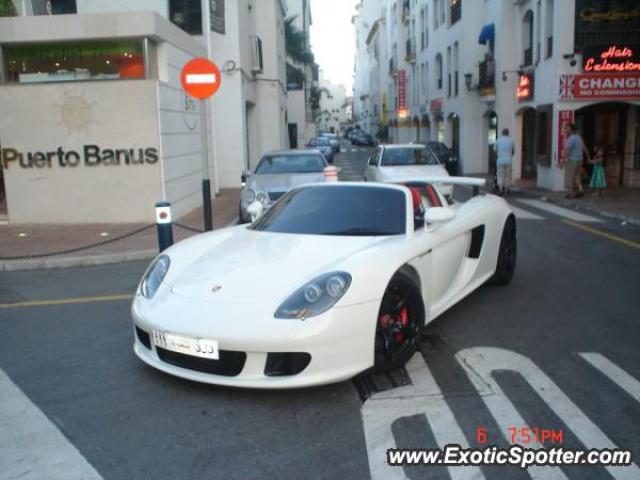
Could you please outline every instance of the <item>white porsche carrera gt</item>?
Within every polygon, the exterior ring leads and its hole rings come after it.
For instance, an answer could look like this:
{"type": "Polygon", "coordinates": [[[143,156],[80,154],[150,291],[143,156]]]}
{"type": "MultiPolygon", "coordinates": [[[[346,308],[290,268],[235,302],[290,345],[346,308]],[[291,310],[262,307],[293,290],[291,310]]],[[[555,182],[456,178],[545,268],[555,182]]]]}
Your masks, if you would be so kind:
{"type": "MultiPolygon", "coordinates": [[[[293,189],[278,200],[272,208],[253,223],[202,234],[172,246],[154,260],[143,277],[132,305],[135,354],[148,364],[170,374],[197,381],[243,387],[272,388],[300,387],[341,381],[371,368],[381,372],[402,366],[416,351],[424,326],[488,280],[504,285],[512,279],[516,260],[516,220],[507,203],[497,196],[481,195],[450,207],[435,185],[436,179],[412,180],[405,184],[357,183],[341,182],[309,185],[293,189]]],[[[457,184],[477,185],[484,181],[457,177],[448,180],[457,184]]]]}

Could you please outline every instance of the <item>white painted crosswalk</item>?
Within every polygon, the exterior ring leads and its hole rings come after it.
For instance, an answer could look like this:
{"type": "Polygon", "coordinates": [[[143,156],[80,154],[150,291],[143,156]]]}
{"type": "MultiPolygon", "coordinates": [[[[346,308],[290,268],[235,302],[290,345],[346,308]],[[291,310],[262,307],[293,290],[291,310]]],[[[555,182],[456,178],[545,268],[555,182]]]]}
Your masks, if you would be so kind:
{"type": "Polygon", "coordinates": [[[9,378],[0,368],[0,480],[20,479],[25,480],[67,480],[71,479],[98,480],[102,478],[73,445],[43,413],[26,396],[9,378]]]}
{"type": "Polygon", "coordinates": [[[533,199],[519,199],[518,202],[530,207],[531,207],[556,215],[567,219],[579,222],[599,223],[603,221],[593,216],[584,214],[562,207],[539,200],[533,199]]]}
{"type": "MultiPolygon", "coordinates": [[[[501,430],[506,434],[513,425],[528,427],[518,409],[517,400],[508,396],[496,381],[494,373],[500,371],[514,372],[524,379],[540,398],[566,426],[567,434],[572,433],[587,449],[620,448],[584,412],[581,408],[565,394],[557,384],[530,359],[522,355],[505,349],[486,347],[471,347],[458,352],[455,357],[501,430]]],[[[464,433],[447,402],[431,371],[420,354],[416,354],[407,365],[407,371],[413,384],[377,394],[364,403],[362,413],[371,475],[373,479],[407,479],[403,468],[386,465],[386,450],[398,447],[390,426],[400,418],[424,414],[439,447],[449,444],[469,445],[466,440],[473,432],[464,433]]],[[[602,355],[597,353],[583,353],[579,355],[640,403],[640,382],[602,355]]],[[[555,479],[562,480],[569,478],[561,468],[532,466],[526,470],[531,479],[551,480],[555,479]]],[[[614,480],[630,480],[640,478],[640,469],[635,463],[628,466],[613,466],[605,467],[614,480]]],[[[485,479],[480,468],[467,467],[448,467],[451,479],[485,479]]]]}

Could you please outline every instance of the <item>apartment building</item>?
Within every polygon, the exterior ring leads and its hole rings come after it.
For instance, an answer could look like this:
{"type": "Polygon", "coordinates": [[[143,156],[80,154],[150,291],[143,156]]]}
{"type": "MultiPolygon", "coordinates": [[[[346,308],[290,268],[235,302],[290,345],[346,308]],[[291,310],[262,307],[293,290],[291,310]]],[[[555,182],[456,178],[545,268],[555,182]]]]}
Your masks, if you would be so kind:
{"type": "MultiPolygon", "coordinates": [[[[637,55],[640,51],[640,15],[635,1],[554,0],[362,0],[355,18],[357,48],[354,98],[364,100],[355,106],[359,120],[366,118],[366,101],[377,88],[388,95],[380,94],[380,108],[386,99],[388,112],[378,117],[383,127],[388,127],[388,140],[398,142],[435,140],[446,143],[459,159],[463,173],[488,173],[495,168],[493,145],[500,129],[509,128],[516,144],[513,173],[515,178],[529,179],[541,187],[557,190],[564,189],[563,145],[568,123],[575,123],[581,130],[589,148],[605,146],[607,179],[611,185],[640,185],[640,153],[637,124],[640,91],[637,86],[637,55]],[[381,48],[374,43],[382,26],[387,31],[386,48],[381,48]],[[372,23],[370,11],[378,11],[381,3],[383,13],[372,23]],[[384,86],[377,87],[370,78],[380,78],[384,86]],[[383,59],[372,62],[372,51],[383,59]]],[[[361,126],[373,134],[379,133],[371,123],[362,121],[361,126]]]]}
{"type": "Polygon", "coordinates": [[[214,189],[239,186],[242,171],[255,165],[263,151],[288,147],[286,68],[284,36],[285,4],[280,0],[219,0],[215,2],[193,0],[13,0],[18,16],[0,19],[0,148],[4,199],[0,199],[1,216],[12,223],[64,222],[69,223],[95,222],[154,221],[153,204],[161,199],[170,201],[177,217],[201,205],[201,179],[208,174],[214,189]],[[212,100],[200,103],[185,95],[180,84],[180,69],[190,58],[209,57],[222,69],[222,86],[212,100]],[[203,159],[204,144],[208,146],[208,156],[203,159]]]}
{"type": "Polygon", "coordinates": [[[319,131],[334,133],[340,133],[341,126],[347,122],[347,108],[349,104],[347,99],[346,90],[344,85],[335,83],[324,77],[322,70],[320,70],[319,75],[320,101],[320,107],[317,116],[317,126],[319,131]]]}

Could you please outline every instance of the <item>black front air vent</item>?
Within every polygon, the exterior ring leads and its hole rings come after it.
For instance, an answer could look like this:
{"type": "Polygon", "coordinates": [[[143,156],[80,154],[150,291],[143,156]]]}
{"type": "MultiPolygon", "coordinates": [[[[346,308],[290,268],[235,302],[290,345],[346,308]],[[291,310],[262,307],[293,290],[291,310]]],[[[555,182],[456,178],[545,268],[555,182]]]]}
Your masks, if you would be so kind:
{"type": "Polygon", "coordinates": [[[137,326],[135,326],[136,335],[139,340],[146,348],[150,350],[151,348],[150,338],[149,334],[137,326]]]}
{"type": "Polygon", "coordinates": [[[303,371],[309,364],[311,359],[311,355],[307,353],[297,353],[280,352],[276,353],[268,353],[264,372],[266,376],[288,376],[297,374],[303,371]]]}
{"type": "Polygon", "coordinates": [[[471,241],[469,249],[468,257],[476,259],[480,256],[485,234],[485,225],[480,225],[472,229],[471,234],[471,241]]]}
{"type": "Polygon", "coordinates": [[[246,353],[237,351],[219,350],[219,360],[203,358],[171,351],[156,346],[156,352],[161,360],[172,365],[191,370],[206,373],[224,376],[237,376],[243,369],[246,359],[246,353]]]}

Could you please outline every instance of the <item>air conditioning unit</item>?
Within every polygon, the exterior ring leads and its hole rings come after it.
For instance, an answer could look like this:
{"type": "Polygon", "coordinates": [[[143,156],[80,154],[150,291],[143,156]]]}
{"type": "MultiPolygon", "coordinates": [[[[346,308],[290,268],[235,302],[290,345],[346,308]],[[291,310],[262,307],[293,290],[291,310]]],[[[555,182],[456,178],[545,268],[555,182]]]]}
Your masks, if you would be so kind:
{"type": "Polygon", "coordinates": [[[262,41],[256,34],[251,37],[251,45],[252,59],[251,74],[255,75],[263,73],[263,58],[262,41]]]}

